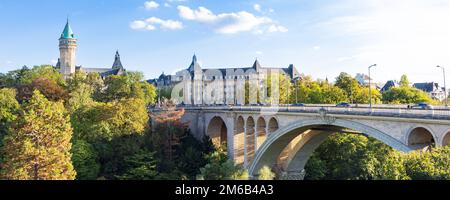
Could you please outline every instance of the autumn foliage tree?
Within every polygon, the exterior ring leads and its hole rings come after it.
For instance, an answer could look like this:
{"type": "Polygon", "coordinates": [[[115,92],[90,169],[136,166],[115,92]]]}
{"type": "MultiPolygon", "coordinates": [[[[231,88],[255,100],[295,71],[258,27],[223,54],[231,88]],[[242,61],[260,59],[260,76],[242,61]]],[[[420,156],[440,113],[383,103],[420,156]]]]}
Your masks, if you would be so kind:
{"type": "Polygon", "coordinates": [[[173,155],[175,150],[175,146],[179,145],[182,136],[184,135],[187,124],[180,121],[181,118],[185,113],[184,109],[177,109],[176,105],[171,101],[165,100],[161,105],[159,110],[154,112],[150,113],[150,117],[155,123],[154,130],[151,135],[153,143],[158,146],[158,145],[162,145],[163,153],[168,160],[173,160],[173,155]]]}
{"type": "Polygon", "coordinates": [[[2,178],[8,179],[31,180],[70,180],[74,179],[76,174],[71,161],[71,155],[70,151],[72,146],[71,141],[72,133],[72,129],[69,122],[69,118],[65,111],[62,102],[52,102],[46,99],[39,91],[35,90],[29,102],[24,105],[22,110],[19,115],[18,119],[13,126],[13,131],[4,138],[4,165],[1,174],[2,178]]]}
{"type": "Polygon", "coordinates": [[[49,100],[54,101],[64,100],[68,98],[68,94],[64,89],[64,88],[59,85],[55,82],[46,78],[36,78],[38,79],[33,80],[31,84],[23,85],[18,87],[18,93],[17,97],[20,102],[29,100],[32,97],[34,90],[38,90],[42,94],[49,100]]]}

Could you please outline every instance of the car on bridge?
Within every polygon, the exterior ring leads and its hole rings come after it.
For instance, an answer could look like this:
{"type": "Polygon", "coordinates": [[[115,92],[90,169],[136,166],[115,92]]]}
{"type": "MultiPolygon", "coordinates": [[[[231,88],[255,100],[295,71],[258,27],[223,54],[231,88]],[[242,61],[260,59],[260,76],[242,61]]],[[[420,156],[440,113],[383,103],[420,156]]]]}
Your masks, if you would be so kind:
{"type": "Polygon", "coordinates": [[[433,106],[426,103],[420,103],[410,106],[410,108],[415,109],[421,109],[428,110],[433,109],[433,106]]]}
{"type": "Polygon", "coordinates": [[[337,103],[336,107],[344,107],[348,108],[352,106],[348,103],[346,102],[342,102],[338,104],[337,103]]]}
{"type": "Polygon", "coordinates": [[[305,107],[306,105],[303,103],[296,103],[291,106],[305,107]]]}

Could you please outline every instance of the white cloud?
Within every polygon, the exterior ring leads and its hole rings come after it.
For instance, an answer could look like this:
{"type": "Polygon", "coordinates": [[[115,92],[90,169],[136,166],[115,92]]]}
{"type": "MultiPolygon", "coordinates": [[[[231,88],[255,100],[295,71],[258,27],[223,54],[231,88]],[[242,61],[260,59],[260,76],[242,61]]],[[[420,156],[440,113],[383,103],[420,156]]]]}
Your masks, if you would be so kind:
{"type": "Polygon", "coordinates": [[[159,18],[153,17],[146,19],[146,22],[152,25],[161,25],[159,26],[163,29],[176,30],[181,29],[183,28],[183,24],[179,21],[171,20],[163,20],[159,18]]]}
{"type": "Polygon", "coordinates": [[[136,30],[140,29],[144,29],[147,25],[145,21],[137,20],[136,20],[132,22],[131,21],[130,26],[131,28],[136,30]]]}
{"type": "Polygon", "coordinates": [[[156,9],[160,6],[159,5],[157,2],[153,1],[146,1],[144,4],[144,6],[146,10],[151,10],[156,9]]]}
{"type": "Polygon", "coordinates": [[[261,51],[256,51],[255,53],[258,55],[262,55],[264,53],[261,51]]]}
{"type": "Polygon", "coordinates": [[[56,65],[58,61],[57,59],[53,59],[49,62],[53,65],[56,65]]]}
{"type": "Polygon", "coordinates": [[[137,20],[130,23],[130,27],[133,29],[138,30],[148,30],[150,31],[158,29],[157,28],[158,25],[160,29],[171,30],[178,30],[183,28],[183,26],[182,22],[173,20],[164,20],[159,18],[153,17],[152,17],[145,20],[137,20]]]}
{"type": "Polygon", "coordinates": [[[257,4],[254,4],[253,7],[254,10],[258,12],[261,12],[262,7],[261,9],[261,5],[257,4]]]}
{"type": "Polygon", "coordinates": [[[252,32],[256,34],[261,34],[267,32],[271,33],[276,32],[287,32],[288,29],[278,24],[271,19],[267,17],[261,16],[263,17],[256,16],[246,11],[227,13],[214,14],[213,12],[208,9],[204,7],[200,7],[196,10],[191,9],[190,7],[184,6],[177,6],[180,17],[184,19],[212,25],[217,33],[226,34],[233,34],[243,32],[252,32]]]}
{"type": "Polygon", "coordinates": [[[282,32],[288,32],[288,29],[285,27],[280,25],[276,25],[274,24],[270,26],[268,30],[269,33],[282,32]]]}
{"type": "Polygon", "coordinates": [[[164,7],[171,7],[171,5],[170,4],[166,2],[165,4],[164,2],[164,7]]]}
{"type": "Polygon", "coordinates": [[[321,49],[321,47],[319,46],[315,46],[314,45],[313,50],[317,51],[321,49]]]}
{"type": "Polygon", "coordinates": [[[146,25],[145,29],[151,31],[156,30],[156,27],[153,25],[149,25],[151,24],[147,25],[146,25]]]}

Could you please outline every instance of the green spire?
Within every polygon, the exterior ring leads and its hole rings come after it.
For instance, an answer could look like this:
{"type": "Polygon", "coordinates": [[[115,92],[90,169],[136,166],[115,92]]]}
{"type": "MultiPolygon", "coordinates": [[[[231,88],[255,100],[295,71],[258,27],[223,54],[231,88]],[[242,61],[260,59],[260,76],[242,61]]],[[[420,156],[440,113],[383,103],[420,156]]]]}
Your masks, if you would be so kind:
{"type": "Polygon", "coordinates": [[[67,18],[67,22],[64,29],[63,34],[62,32],[60,40],[61,39],[75,39],[74,33],[73,32],[70,26],[69,21],[67,18]]]}

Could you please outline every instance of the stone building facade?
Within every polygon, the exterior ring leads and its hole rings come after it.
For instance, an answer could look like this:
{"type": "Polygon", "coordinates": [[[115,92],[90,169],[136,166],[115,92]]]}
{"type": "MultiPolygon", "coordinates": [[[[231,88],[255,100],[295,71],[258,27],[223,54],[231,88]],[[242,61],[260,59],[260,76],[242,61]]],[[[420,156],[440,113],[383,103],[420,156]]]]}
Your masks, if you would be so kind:
{"type": "MultiPolygon", "coordinates": [[[[163,73],[159,78],[147,80],[159,89],[173,88],[172,94],[172,98],[178,99],[178,103],[193,105],[216,104],[237,105],[241,105],[245,104],[245,96],[244,91],[245,83],[249,82],[256,86],[262,87],[264,81],[271,74],[281,74],[293,82],[300,78],[300,74],[292,64],[285,68],[274,68],[262,67],[257,59],[251,67],[243,68],[213,68],[205,69],[201,67],[197,59],[196,55],[194,55],[191,63],[187,69],[176,72],[175,75],[166,75],[163,73]],[[183,94],[178,96],[179,92],[183,94]]],[[[262,88],[253,88],[252,90],[258,90],[262,88]]]]}

